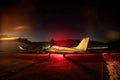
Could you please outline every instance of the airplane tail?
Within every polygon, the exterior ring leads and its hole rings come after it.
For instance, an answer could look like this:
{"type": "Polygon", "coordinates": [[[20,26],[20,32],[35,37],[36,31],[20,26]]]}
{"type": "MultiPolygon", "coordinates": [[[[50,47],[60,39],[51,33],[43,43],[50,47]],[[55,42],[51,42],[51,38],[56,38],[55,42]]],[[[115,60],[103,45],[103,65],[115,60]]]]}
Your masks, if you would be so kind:
{"type": "Polygon", "coordinates": [[[24,50],[25,49],[21,46],[18,46],[20,50],[24,50]]]}
{"type": "Polygon", "coordinates": [[[78,44],[79,45],[74,48],[78,49],[82,51],[86,51],[88,45],[89,39],[89,37],[85,37],[87,38],[83,38],[82,41],[78,44]]]}

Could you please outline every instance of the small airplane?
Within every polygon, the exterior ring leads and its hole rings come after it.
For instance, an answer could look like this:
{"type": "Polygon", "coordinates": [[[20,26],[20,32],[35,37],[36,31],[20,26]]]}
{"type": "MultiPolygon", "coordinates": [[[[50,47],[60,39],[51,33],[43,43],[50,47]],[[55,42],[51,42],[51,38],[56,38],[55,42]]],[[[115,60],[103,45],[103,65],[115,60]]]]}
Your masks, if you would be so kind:
{"type": "Polygon", "coordinates": [[[87,38],[83,38],[82,41],[77,45],[79,46],[73,47],[68,47],[56,46],[52,46],[46,50],[47,52],[52,53],[82,53],[86,52],[89,40],[89,37],[85,37],[87,38]]]}
{"type": "MultiPolygon", "coordinates": [[[[47,48],[44,52],[51,53],[82,53],[86,52],[89,40],[89,37],[85,37],[87,38],[83,38],[82,40],[78,45],[78,46],[74,47],[70,47],[56,46],[52,46],[47,48]]],[[[21,51],[31,52],[35,52],[39,53],[39,52],[38,48],[37,50],[35,49],[29,49],[21,47],[23,46],[18,46],[21,51]]]]}

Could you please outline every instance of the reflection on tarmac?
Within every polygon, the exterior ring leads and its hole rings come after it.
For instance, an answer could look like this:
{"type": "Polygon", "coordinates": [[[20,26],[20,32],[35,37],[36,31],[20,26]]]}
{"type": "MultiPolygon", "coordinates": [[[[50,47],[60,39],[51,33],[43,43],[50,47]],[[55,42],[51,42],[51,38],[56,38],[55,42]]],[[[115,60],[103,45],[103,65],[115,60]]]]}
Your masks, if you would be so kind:
{"type": "MultiPolygon", "coordinates": [[[[0,80],[108,80],[108,77],[106,77],[106,69],[103,58],[101,54],[63,54],[65,55],[61,54],[29,54],[21,53],[5,53],[1,54],[0,52],[0,80]]],[[[117,56],[119,56],[118,54],[117,56]]]]}
{"type": "MultiPolygon", "coordinates": [[[[1,75],[0,76],[0,80],[6,80],[6,77],[13,76],[18,73],[30,68],[36,65],[46,61],[49,60],[50,56],[50,54],[48,54],[48,56],[44,59],[36,61],[35,62],[24,66],[18,69],[14,70],[9,70],[5,72],[5,70],[4,71],[0,71],[1,75]]],[[[14,64],[10,63],[13,65],[9,65],[7,66],[2,68],[1,66],[0,69],[0,70],[4,68],[5,69],[9,68],[12,67],[16,67],[16,65],[19,65],[23,63],[16,63],[14,64]]]]}
{"type": "Polygon", "coordinates": [[[90,74],[88,75],[91,75],[95,77],[95,80],[101,80],[101,77],[99,73],[94,70],[93,70],[88,67],[81,64],[77,61],[70,58],[66,56],[65,55],[64,53],[64,58],[75,64],[77,66],[83,70],[84,70],[88,73],[90,74]]]}

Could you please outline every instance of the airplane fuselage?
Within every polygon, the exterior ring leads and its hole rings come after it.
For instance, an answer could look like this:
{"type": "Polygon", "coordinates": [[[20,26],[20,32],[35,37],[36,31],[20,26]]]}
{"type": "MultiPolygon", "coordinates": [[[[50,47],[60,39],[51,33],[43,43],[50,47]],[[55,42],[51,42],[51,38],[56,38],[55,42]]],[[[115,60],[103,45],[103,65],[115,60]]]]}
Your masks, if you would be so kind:
{"type": "Polygon", "coordinates": [[[61,53],[73,53],[77,52],[81,53],[84,52],[84,51],[77,49],[74,47],[70,47],[72,48],[66,47],[57,46],[53,46],[46,51],[50,52],[61,53]]]}

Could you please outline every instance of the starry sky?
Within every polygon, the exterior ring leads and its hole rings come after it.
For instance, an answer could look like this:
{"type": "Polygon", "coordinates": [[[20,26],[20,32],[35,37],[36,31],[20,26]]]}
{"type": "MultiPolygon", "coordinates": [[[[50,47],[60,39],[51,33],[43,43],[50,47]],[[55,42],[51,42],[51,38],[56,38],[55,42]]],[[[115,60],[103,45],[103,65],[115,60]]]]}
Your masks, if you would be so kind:
{"type": "Polygon", "coordinates": [[[79,2],[73,1],[61,1],[57,0],[55,1],[51,1],[43,0],[45,1],[37,0],[0,0],[0,34],[6,34],[10,36],[14,36],[23,37],[30,39],[32,41],[49,41],[52,39],[58,40],[69,39],[80,39],[88,36],[92,39],[90,40],[103,41],[103,42],[112,39],[119,39],[120,37],[120,27],[119,29],[120,23],[120,9],[119,2],[103,0],[96,0],[92,1],[86,0],[80,0],[79,2]]]}

